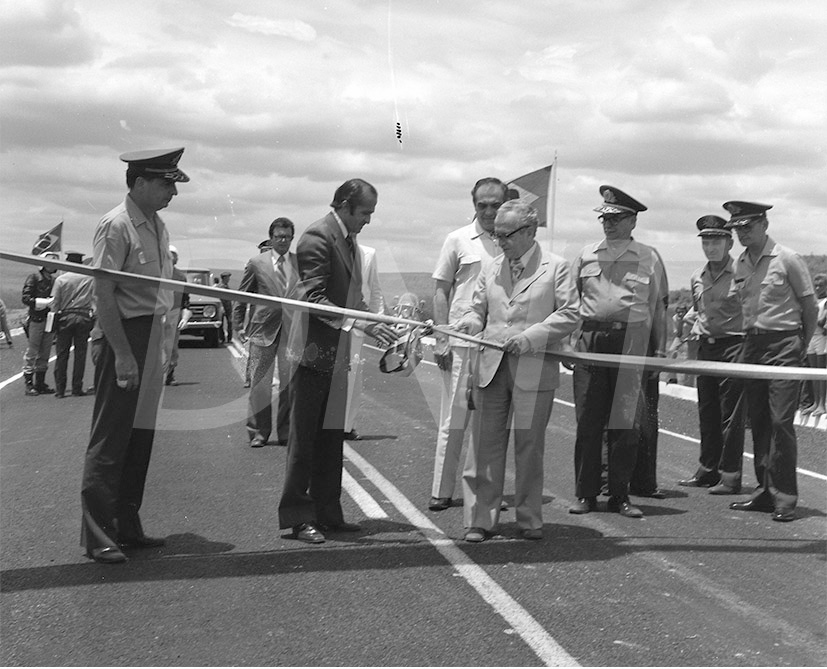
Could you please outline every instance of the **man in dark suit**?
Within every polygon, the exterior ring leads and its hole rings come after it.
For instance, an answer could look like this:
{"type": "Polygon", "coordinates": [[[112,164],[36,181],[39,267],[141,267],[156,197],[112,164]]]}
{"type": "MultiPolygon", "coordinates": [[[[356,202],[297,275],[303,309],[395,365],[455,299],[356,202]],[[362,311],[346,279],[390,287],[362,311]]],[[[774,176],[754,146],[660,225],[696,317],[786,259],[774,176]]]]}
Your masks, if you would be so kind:
{"type": "MultiPolygon", "coordinates": [[[[298,363],[291,387],[291,428],[288,443],[287,469],[279,511],[280,529],[292,528],[294,538],[309,543],[321,543],[326,541],[322,531],[360,531],[359,525],[345,522],[340,502],[343,454],[343,439],[349,354],[349,334],[355,319],[336,315],[310,314],[296,313],[291,331],[290,357],[298,363]]],[[[297,258],[301,282],[299,290],[303,300],[323,305],[368,311],[362,295],[361,256],[355,237],[370,220],[377,203],[377,191],[372,185],[360,179],[351,179],[336,189],[332,204],[333,211],[307,229],[298,242],[297,258]]],[[[384,323],[370,323],[363,329],[386,346],[395,340],[393,329],[384,323]]]]}
{"type": "MultiPolygon", "coordinates": [[[[248,405],[247,429],[251,447],[259,448],[265,445],[272,431],[272,383],[276,361],[278,359],[279,389],[277,415],[277,438],[280,445],[286,444],[289,432],[289,393],[290,371],[286,353],[287,336],[281,333],[289,333],[289,312],[282,309],[280,305],[251,307],[250,321],[244,324],[248,305],[244,302],[236,302],[233,312],[236,332],[242,344],[249,340],[249,365],[251,372],[251,388],[248,405]]],[[[295,254],[288,252],[294,236],[294,223],[286,218],[277,218],[270,224],[269,233],[271,248],[250,259],[247,264],[239,287],[241,291],[273,296],[295,298],[295,290],[298,279],[298,268],[295,254]]]]}

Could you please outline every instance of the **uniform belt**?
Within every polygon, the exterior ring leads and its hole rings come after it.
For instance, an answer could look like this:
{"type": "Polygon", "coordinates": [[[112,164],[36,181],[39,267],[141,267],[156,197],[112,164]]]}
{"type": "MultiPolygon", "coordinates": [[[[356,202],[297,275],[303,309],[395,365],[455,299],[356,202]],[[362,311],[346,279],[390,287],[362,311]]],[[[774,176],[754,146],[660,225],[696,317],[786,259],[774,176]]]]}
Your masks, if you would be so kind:
{"type": "Polygon", "coordinates": [[[622,331],[627,329],[631,329],[643,326],[643,322],[630,323],[611,321],[603,321],[585,320],[582,326],[582,330],[586,332],[595,331],[622,331]]]}
{"type": "Polygon", "coordinates": [[[700,336],[699,339],[700,342],[706,344],[727,343],[731,342],[740,341],[743,339],[743,335],[738,334],[736,335],[724,335],[715,337],[709,336],[700,336]]]}
{"type": "Polygon", "coordinates": [[[771,330],[754,327],[746,329],[745,333],[750,336],[774,335],[779,336],[788,336],[801,333],[801,328],[797,328],[785,330],[771,330]]]}

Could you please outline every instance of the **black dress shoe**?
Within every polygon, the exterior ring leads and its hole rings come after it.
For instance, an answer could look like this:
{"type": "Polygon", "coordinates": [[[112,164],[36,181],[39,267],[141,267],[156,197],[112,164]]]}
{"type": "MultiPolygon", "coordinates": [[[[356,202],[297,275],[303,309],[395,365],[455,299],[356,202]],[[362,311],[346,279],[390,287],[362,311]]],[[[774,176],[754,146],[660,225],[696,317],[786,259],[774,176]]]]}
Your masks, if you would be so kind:
{"type": "Polygon", "coordinates": [[[720,480],[720,473],[715,470],[707,470],[700,467],[691,478],[678,481],[678,485],[688,487],[711,487],[717,484],[720,480]]]}
{"type": "Polygon", "coordinates": [[[77,389],[72,391],[72,396],[76,396],[80,397],[85,396],[88,394],[81,389],[77,389]]]}
{"type": "Polygon", "coordinates": [[[610,498],[607,504],[607,509],[612,512],[616,512],[625,517],[632,518],[642,518],[644,514],[640,509],[630,504],[629,500],[617,497],[610,497],[610,498]]]}
{"type": "Polygon", "coordinates": [[[452,504],[452,498],[448,497],[439,498],[437,497],[432,497],[429,502],[428,509],[434,511],[440,511],[448,509],[452,504]]]}
{"type": "Polygon", "coordinates": [[[354,430],[350,430],[350,431],[344,433],[344,439],[347,440],[351,441],[360,440],[361,436],[354,430]]]}
{"type": "Polygon", "coordinates": [[[773,521],[784,522],[790,522],[796,519],[795,508],[777,508],[773,511],[772,518],[773,521]]]}
{"type": "Polygon", "coordinates": [[[155,538],[144,535],[139,537],[118,538],[118,545],[123,548],[143,548],[160,547],[165,545],[165,539],[161,538],[155,538]]]}
{"type": "Polygon", "coordinates": [[[630,494],[635,496],[648,498],[659,499],[665,499],[666,495],[663,491],[658,488],[654,488],[653,490],[649,491],[638,491],[634,489],[630,489],[630,494]]]}
{"type": "Polygon", "coordinates": [[[760,498],[754,498],[746,501],[738,502],[734,502],[729,505],[731,510],[745,511],[764,512],[771,513],[775,511],[773,504],[760,498]]]}
{"type": "Polygon", "coordinates": [[[94,561],[105,564],[114,564],[126,562],[127,558],[122,551],[115,547],[104,547],[100,548],[95,548],[90,551],[87,551],[86,556],[94,561]]]}
{"type": "Polygon", "coordinates": [[[342,521],[341,523],[333,524],[320,524],[320,528],[324,531],[337,532],[358,532],[362,530],[362,528],[359,524],[342,521]]]}
{"type": "Polygon", "coordinates": [[[250,447],[253,448],[260,448],[264,446],[266,442],[267,441],[260,437],[254,437],[250,442],[250,447]]]}
{"type": "Polygon", "coordinates": [[[304,523],[293,527],[292,534],[293,538],[306,543],[317,544],[325,542],[325,537],[316,526],[310,523],[304,523]]]}
{"type": "Polygon", "coordinates": [[[65,392],[59,390],[55,390],[54,397],[58,399],[63,399],[65,396],[65,392]]]}
{"type": "Polygon", "coordinates": [[[568,508],[569,513],[581,515],[598,510],[597,509],[597,502],[595,497],[588,497],[584,498],[580,498],[568,508]]]}

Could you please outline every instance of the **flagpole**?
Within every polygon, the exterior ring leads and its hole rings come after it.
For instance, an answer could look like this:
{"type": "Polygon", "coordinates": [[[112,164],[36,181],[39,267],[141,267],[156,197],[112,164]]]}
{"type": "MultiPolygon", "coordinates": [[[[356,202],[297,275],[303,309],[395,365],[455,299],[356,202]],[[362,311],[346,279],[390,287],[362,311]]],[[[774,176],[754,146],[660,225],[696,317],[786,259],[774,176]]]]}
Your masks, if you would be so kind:
{"type": "Polygon", "coordinates": [[[549,174],[549,181],[547,189],[548,195],[546,205],[546,219],[548,228],[549,250],[553,250],[554,232],[555,202],[556,198],[556,182],[557,160],[557,152],[555,149],[554,157],[549,174]]]}

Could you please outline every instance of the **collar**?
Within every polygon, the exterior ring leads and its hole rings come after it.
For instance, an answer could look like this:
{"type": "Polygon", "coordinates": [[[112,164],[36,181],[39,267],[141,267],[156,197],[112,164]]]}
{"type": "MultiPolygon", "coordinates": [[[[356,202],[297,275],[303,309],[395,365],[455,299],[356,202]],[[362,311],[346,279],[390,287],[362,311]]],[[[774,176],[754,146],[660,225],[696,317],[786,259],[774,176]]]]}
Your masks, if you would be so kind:
{"type": "Polygon", "coordinates": [[[287,256],[289,252],[289,251],[284,254],[279,254],[274,250],[276,249],[271,248],[270,251],[271,256],[271,260],[275,263],[278,261],[279,257],[285,258],[285,262],[287,260],[287,256]]]}
{"type": "MultiPolygon", "coordinates": [[[[624,253],[629,252],[639,255],[639,244],[632,238],[630,238],[626,247],[621,255],[624,253]]],[[[593,247],[593,252],[596,252],[600,250],[609,250],[610,248],[608,241],[604,238],[593,247]]]]}
{"type": "Polygon", "coordinates": [[[481,237],[485,236],[493,241],[493,237],[491,237],[491,234],[484,230],[475,216],[472,222],[475,230],[474,234],[472,235],[472,239],[477,239],[481,237]]]}
{"type": "Polygon", "coordinates": [[[336,211],[332,209],[332,213],[344,237],[347,238],[350,234],[350,233],[336,211]]]}
{"type": "Polygon", "coordinates": [[[522,265],[524,269],[528,267],[530,259],[532,259],[536,250],[540,249],[536,239],[529,248],[518,260],[522,265]]]}
{"type": "MultiPolygon", "coordinates": [[[[726,264],[722,272],[717,276],[720,276],[726,273],[732,273],[733,271],[734,260],[733,260],[732,256],[729,256],[726,264]]],[[[708,260],[703,268],[702,273],[710,276],[714,276],[712,273],[708,260]]]]}
{"type": "Polygon", "coordinates": [[[125,204],[127,212],[133,224],[137,226],[144,224],[148,225],[150,222],[137,204],[135,203],[130,194],[127,194],[125,200],[125,204]]]}

